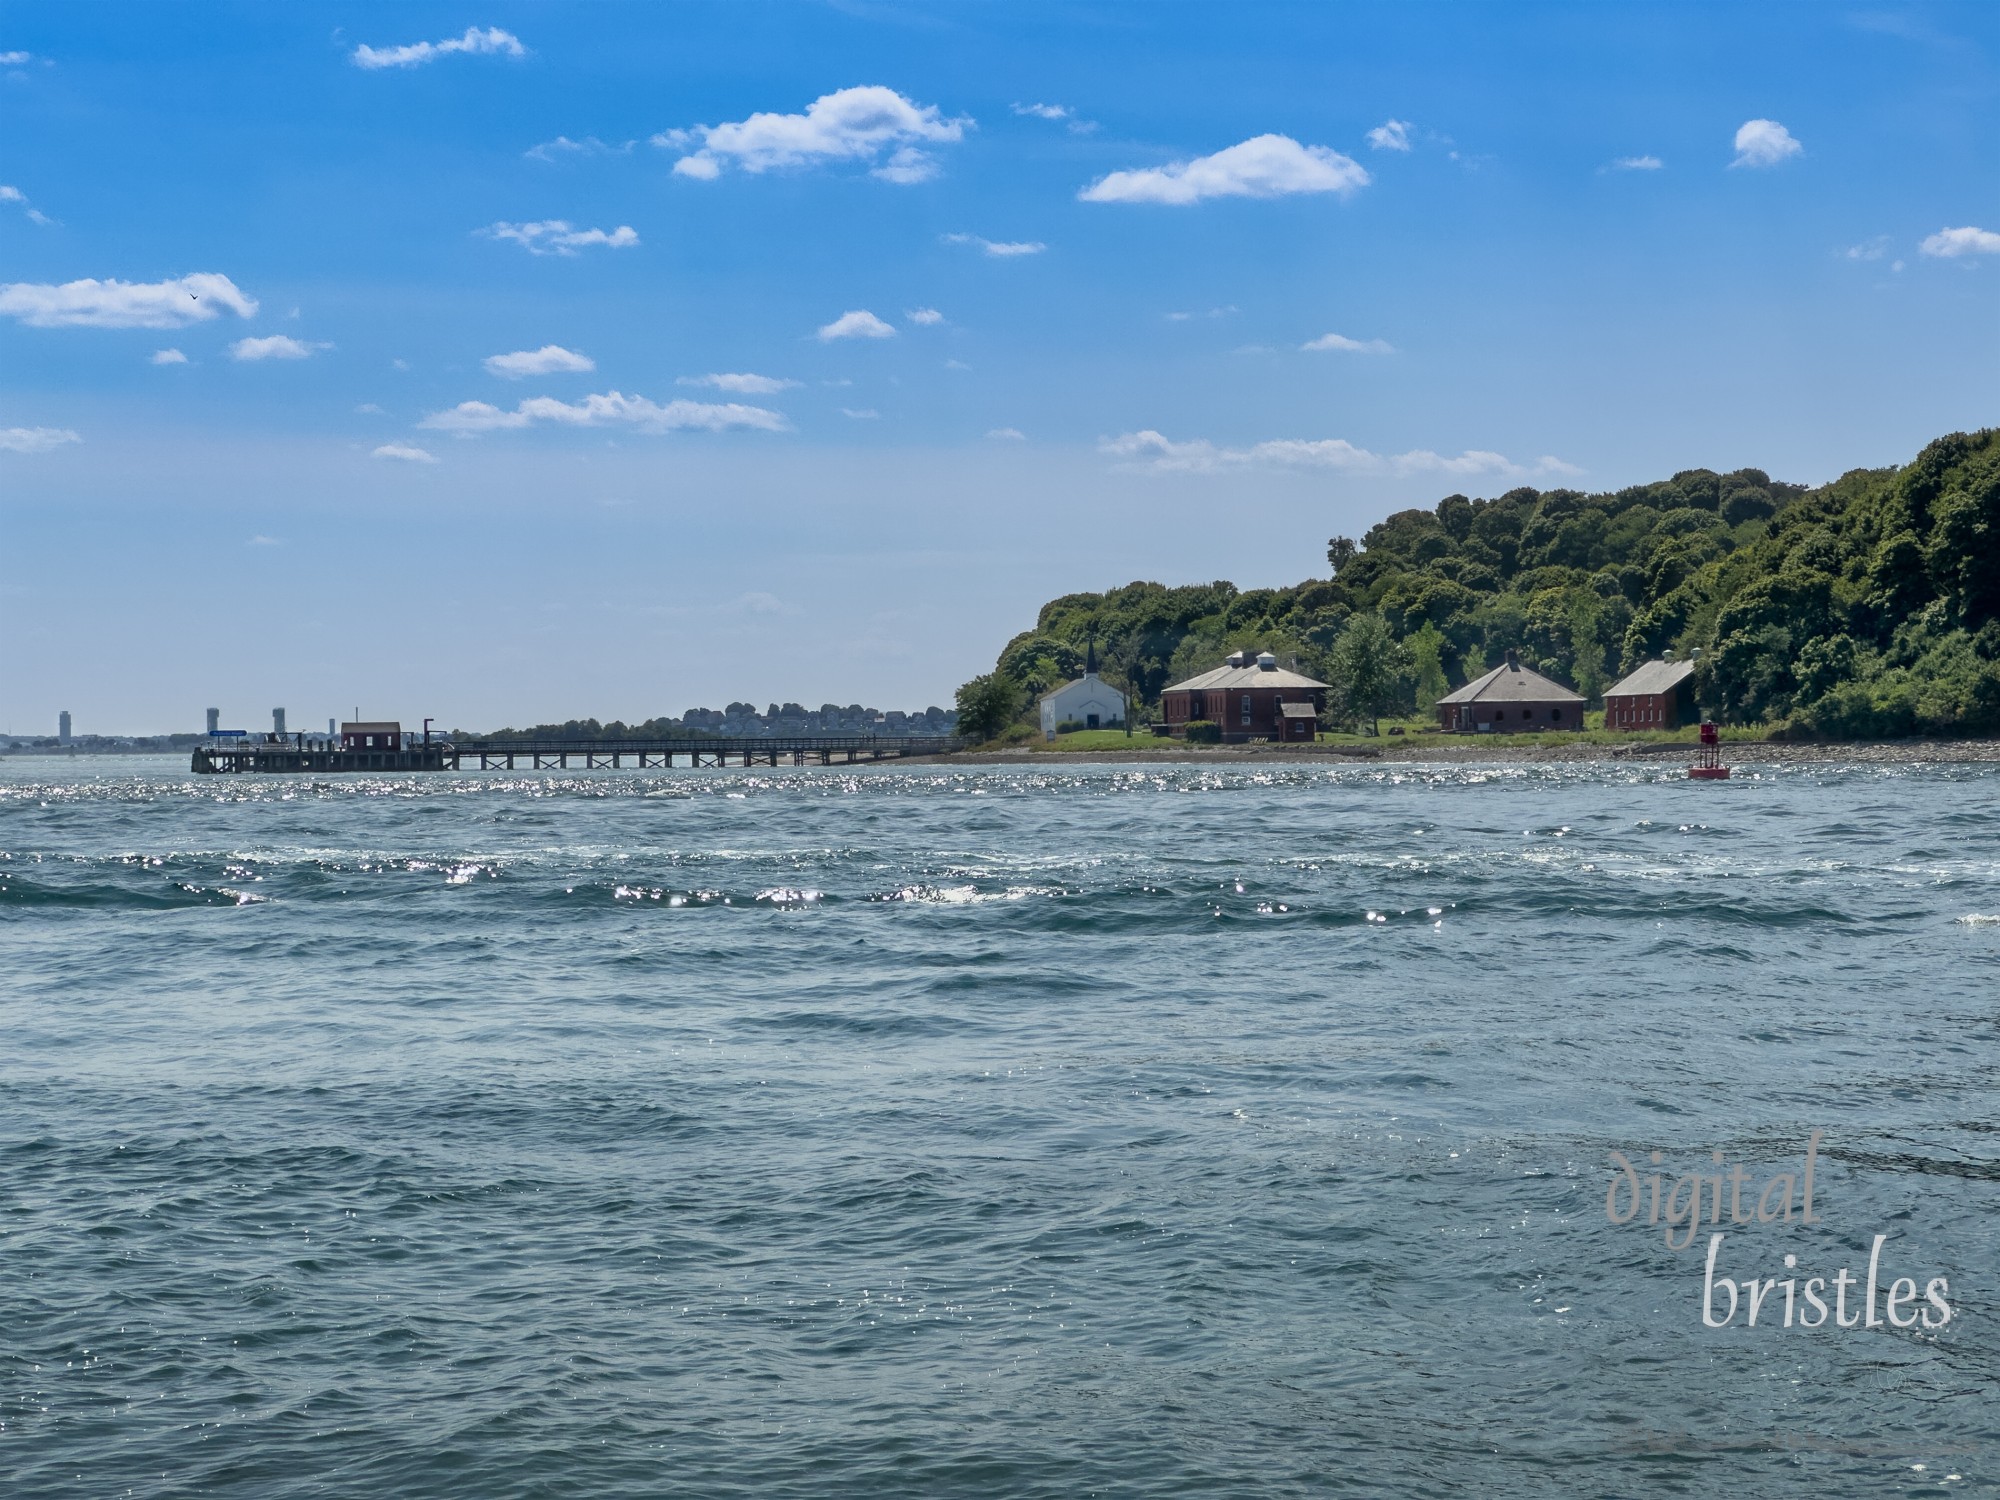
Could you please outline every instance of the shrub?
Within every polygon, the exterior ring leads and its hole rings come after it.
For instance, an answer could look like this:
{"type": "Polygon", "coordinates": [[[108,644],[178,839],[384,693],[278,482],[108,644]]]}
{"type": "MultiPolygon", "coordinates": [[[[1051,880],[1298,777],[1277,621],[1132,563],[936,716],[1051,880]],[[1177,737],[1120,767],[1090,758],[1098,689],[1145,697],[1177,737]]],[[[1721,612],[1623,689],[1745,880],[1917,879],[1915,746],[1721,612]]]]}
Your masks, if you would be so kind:
{"type": "Polygon", "coordinates": [[[1214,744],[1220,743],[1222,735],[1220,723],[1207,720],[1192,720],[1186,725],[1185,738],[1189,743],[1214,744]]]}

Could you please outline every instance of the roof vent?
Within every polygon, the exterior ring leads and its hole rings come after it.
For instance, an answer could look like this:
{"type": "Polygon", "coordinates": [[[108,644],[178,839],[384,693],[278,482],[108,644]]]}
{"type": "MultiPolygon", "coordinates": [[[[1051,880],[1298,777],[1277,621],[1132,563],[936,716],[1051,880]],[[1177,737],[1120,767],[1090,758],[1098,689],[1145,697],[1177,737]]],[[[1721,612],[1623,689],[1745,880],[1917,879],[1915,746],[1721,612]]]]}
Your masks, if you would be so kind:
{"type": "Polygon", "coordinates": [[[1245,652],[1239,650],[1230,654],[1226,659],[1226,666],[1239,669],[1244,668],[1247,664],[1245,652]]]}
{"type": "Polygon", "coordinates": [[[1517,650],[1513,648],[1508,648],[1505,654],[1505,664],[1508,670],[1517,672],[1520,668],[1519,658],[1517,650]]]}
{"type": "Polygon", "coordinates": [[[1277,670],[1277,660],[1274,654],[1267,651],[1259,654],[1256,659],[1257,666],[1261,671],[1270,672],[1277,670]]]}

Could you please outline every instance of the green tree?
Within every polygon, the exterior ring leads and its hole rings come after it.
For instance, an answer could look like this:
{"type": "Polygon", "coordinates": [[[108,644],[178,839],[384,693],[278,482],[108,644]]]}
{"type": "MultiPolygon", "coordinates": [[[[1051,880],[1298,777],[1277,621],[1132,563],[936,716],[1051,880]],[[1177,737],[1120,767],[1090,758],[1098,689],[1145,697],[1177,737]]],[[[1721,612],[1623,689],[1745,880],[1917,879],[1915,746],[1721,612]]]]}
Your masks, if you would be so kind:
{"type": "Polygon", "coordinates": [[[1434,712],[1437,701],[1450,690],[1443,663],[1448,641],[1433,623],[1426,621],[1423,626],[1406,639],[1415,685],[1416,703],[1419,713],[1428,716],[1434,712]]]}
{"type": "Polygon", "coordinates": [[[1378,736],[1380,714],[1394,701],[1408,669],[1408,652],[1394,637],[1382,616],[1368,611],[1351,617],[1332,650],[1331,661],[1334,683],[1348,712],[1357,718],[1367,718],[1378,736]]]}
{"type": "Polygon", "coordinates": [[[1337,579],[1344,568],[1353,561],[1359,550],[1356,543],[1350,538],[1342,536],[1329,539],[1327,554],[1331,576],[1337,579]]]}
{"type": "Polygon", "coordinates": [[[1026,694],[1020,684],[1003,673],[995,672],[976,677],[959,688],[956,695],[959,734],[977,741],[991,740],[1006,730],[1021,714],[1026,694]]]}

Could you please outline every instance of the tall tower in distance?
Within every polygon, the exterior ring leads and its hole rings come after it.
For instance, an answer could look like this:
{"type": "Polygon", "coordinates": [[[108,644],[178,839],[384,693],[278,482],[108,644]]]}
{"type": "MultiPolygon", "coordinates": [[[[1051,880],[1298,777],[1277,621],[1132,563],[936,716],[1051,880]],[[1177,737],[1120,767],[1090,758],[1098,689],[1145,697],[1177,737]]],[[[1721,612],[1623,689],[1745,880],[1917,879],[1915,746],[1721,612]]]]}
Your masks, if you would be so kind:
{"type": "Polygon", "coordinates": [[[206,709],[206,734],[211,737],[217,735],[219,728],[219,709],[213,707],[206,709]]]}
{"type": "Polygon", "coordinates": [[[282,706],[272,709],[273,733],[281,739],[287,734],[286,721],[286,711],[282,706]]]}
{"type": "Polygon", "coordinates": [[[72,723],[72,717],[70,711],[60,711],[58,735],[59,744],[66,746],[73,744],[72,723]]]}

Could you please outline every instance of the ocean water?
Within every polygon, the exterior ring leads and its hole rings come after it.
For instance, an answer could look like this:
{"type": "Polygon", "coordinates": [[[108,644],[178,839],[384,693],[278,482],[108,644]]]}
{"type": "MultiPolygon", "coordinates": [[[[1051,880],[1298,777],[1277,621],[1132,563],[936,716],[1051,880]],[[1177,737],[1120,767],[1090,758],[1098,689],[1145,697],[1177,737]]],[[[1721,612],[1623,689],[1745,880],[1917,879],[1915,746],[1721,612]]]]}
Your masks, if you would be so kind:
{"type": "Polygon", "coordinates": [[[989,768],[216,779],[162,762],[13,760],[0,767],[0,1485],[9,1496],[1019,1496],[1993,1493],[2000,1480],[2000,774],[1981,766],[1778,767],[1710,786],[1634,765],[989,768]],[[1668,1209],[1684,1176],[1726,1183],[1682,1250],[1629,1194],[1657,1171],[1668,1209]],[[1869,1325],[1861,1287],[1811,1328],[1805,1280],[1863,1276],[1874,1251],[1885,1315],[1869,1325]],[[1715,1278],[1769,1286],[1755,1327],[1705,1270],[1716,1232],[1715,1278]],[[1796,1200],[1814,1131],[1815,1223],[1796,1200]]]}

